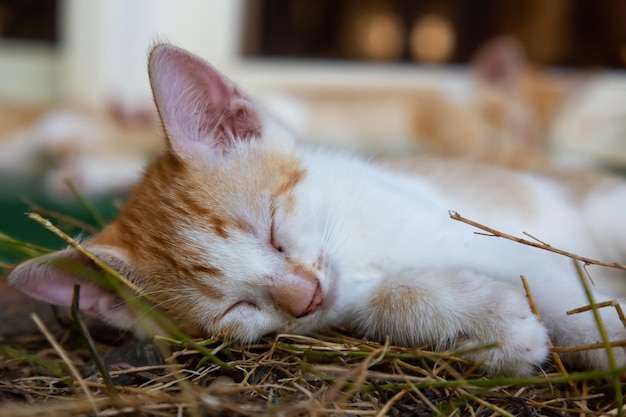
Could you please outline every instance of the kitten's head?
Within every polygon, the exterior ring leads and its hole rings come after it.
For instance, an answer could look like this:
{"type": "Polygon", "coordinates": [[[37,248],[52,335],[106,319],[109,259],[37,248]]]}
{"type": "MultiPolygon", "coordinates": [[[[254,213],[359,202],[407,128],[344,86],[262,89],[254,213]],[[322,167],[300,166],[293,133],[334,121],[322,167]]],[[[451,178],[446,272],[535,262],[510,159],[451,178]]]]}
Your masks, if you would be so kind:
{"type": "MultiPolygon", "coordinates": [[[[86,248],[126,276],[179,326],[193,336],[220,334],[243,341],[250,341],[272,331],[309,331],[330,302],[327,298],[332,268],[323,250],[322,236],[316,236],[309,217],[312,210],[302,199],[304,185],[309,179],[307,170],[297,156],[293,139],[279,126],[264,116],[248,97],[207,63],[185,51],[169,45],[154,47],[149,60],[149,71],[154,96],[167,138],[167,150],[148,167],[141,182],[135,188],[120,216],[100,233],[85,243],[86,248]]],[[[12,284],[35,297],[57,304],[70,304],[73,284],[82,283],[80,307],[122,328],[133,328],[136,316],[117,297],[57,266],[64,260],[76,261],[92,272],[94,266],[71,248],[22,263],[12,271],[9,279],[12,284]]]]}

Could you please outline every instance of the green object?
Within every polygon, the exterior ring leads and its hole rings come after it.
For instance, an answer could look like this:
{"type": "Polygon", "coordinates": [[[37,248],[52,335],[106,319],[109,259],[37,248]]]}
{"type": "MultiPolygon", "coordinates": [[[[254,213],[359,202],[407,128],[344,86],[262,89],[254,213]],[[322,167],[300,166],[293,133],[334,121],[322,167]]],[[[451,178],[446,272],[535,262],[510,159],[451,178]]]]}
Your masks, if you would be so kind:
{"type": "MultiPolygon", "coordinates": [[[[33,211],[31,203],[46,211],[42,216],[50,220],[71,236],[89,237],[89,233],[64,221],[56,219],[49,212],[58,213],[87,224],[96,230],[100,228],[99,220],[94,218],[93,210],[106,221],[110,221],[117,215],[118,211],[114,204],[115,197],[111,196],[89,201],[89,205],[81,202],[79,198],[71,196],[64,200],[47,196],[37,181],[25,179],[9,178],[0,178],[0,233],[20,241],[53,249],[59,249],[64,247],[65,243],[58,237],[44,228],[39,224],[28,218],[27,213],[33,211]]],[[[19,250],[11,244],[0,241],[0,264],[12,263],[25,258],[23,251],[19,250]]]]}

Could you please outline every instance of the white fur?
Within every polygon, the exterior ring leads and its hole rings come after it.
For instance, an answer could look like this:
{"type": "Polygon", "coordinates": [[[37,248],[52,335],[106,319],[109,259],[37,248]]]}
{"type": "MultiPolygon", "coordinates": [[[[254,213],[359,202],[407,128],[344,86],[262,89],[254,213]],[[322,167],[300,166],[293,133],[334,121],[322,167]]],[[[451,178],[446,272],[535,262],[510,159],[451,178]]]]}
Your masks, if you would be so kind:
{"type": "MultiPolygon", "coordinates": [[[[311,260],[319,251],[327,254],[335,273],[319,277],[327,299],[335,300],[313,316],[301,320],[318,320],[322,323],[356,325],[368,334],[383,335],[413,343],[440,343],[444,339],[454,339],[454,324],[459,331],[482,336],[485,343],[500,335],[504,349],[491,360],[497,372],[527,372],[529,364],[539,364],[546,353],[545,333],[540,330],[522,299],[520,274],[527,277],[541,315],[556,345],[586,344],[601,341],[590,312],[567,317],[565,311],[588,304],[571,259],[508,241],[474,234],[473,228],[449,219],[448,210],[454,210],[503,231],[519,235],[524,231],[534,234],[554,246],[601,259],[604,254],[597,249],[607,245],[625,250],[623,233],[612,233],[607,229],[624,230],[623,216],[615,216],[615,211],[626,204],[626,184],[605,195],[599,195],[578,205],[566,199],[560,185],[545,178],[494,170],[494,175],[521,177],[533,204],[532,212],[516,206],[501,207],[489,192],[477,194],[475,200],[459,199],[441,192],[431,177],[409,177],[388,172],[359,160],[336,154],[302,151],[299,155],[310,174],[297,189],[298,210],[295,215],[284,217],[282,230],[303,245],[293,248],[293,256],[311,260]],[[368,317],[368,301],[379,291],[400,283],[414,287],[422,300],[392,326],[381,317],[368,317]],[[605,234],[592,233],[588,225],[596,221],[609,223],[605,234]],[[512,355],[506,348],[528,346],[528,356],[512,355]],[[331,234],[323,236],[317,226],[325,224],[331,234]],[[511,329],[509,333],[492,332],[496,328],[511,329]],[[507,356],[516,357],[508,364],[507,356]]],[[[613,310],[603,310],[602,315],[614,339],[626,338],[626,331],[613,310]]],[[[579,364],[596,367],[608,365],[603,350],[595,350],[574,358],[579,364]]],[[[603,301],[615,298],[615,294],[596,292],[596,300],[603,301]]],[[[618,348],[621,365],[626,365],[623,348],[618,348]]],[[[457,181],[464,183],[472,179],[459,177],[457,181]]],[[[605,271],[598,269],[593,272],[600,277],[605,271]]],[[[511,194],[523,190],[510,189],[511,194]]]]}
{"type": "MultiPolygon", "coordinates": [[[[210,226],[180,222],[176,239],[221,273],[219,285],[212,276],[185,277],[178,288],[162,288],[152,281],[150,291],[169,290],[190,301],[183,314],[209,334],[222,333],[245,343],[271,332],[307,333],[339,325],[349,326],[367,336],[412,346],[428,343],[440,349],[472,350],[464,356],[479,362],[488,373],[527,374],[547,357],[547,332],[556,346],[582,345],[601,341],[591,312],[567,316],[566,311],[589,304],[571,259],[499,238],[477,235],[472,227],[450,219],[449,209],[509,234],[531,233],[553,246],[594,258],[626,256],[626,183],[613,183],[585,196],[574,193],[561,182],[532,174],[440,161],[412,174],[401,173],[352,156],[298,146],[283,129],[256,110],[253,103],[209,65],[178,48],[165,45],[154,48],[150,65],[155,98],[169,136],[169,150],[197,169],[204,169],[213,190],[225,191],[216,207],[250,226],[251,230],[230,231],[229,236],[218,236],[210,226]],[[254,164],[267,159],[268,154],[293,161],[301,168],[302,176],[295,184],[290,205],[271,204],[273,196],[256,179],[280,175],[275,166],[254,164]],[[526,276],[544,324],[534,318],[521,288],[520,274],[526,276]],[[197,285],[203,280],[208,287],[217,287],[223,296],[210,300],[198,292],[197,285]],[[295,303],[286,303],[279,296],[303,297],[295,303]],[[321,291],[321,304],[315,304],[318,287],[321,291]],[[208,109],[225,118],[206,116],[208,109]],[[217,186],[210,181],[212,174],[221,180],[217,186]],[[269,239],[280,241],[279,251],[269,239]],[[300,314],[310,303],[314,308],[300,314]],[[492,349],[475,349],[494,344],[492,349]]],[[[608,367],[606,352],[600,349],[563,357],[567,362],[589,368],[608,367]]],[[[601,316],[612,340],[626,339],[626,331],[613,310],[602,309],[601,316]]],[[[123,272],[139,283],[148,283],[152,276],[143,276],[113,248],[108,248],[107,260],[122,258],[123,272]]],[[[9,281],[28,290],[33,268],[17,267],[9,281]]],[[[594,290],[597,302],[615,298],[618,294],[600,289],[594,290]]],[[[619,366],[626,366],[626,350],[622,347],[613,349],[619,366]]],[[[593,269],[594,279],[609,280],[616,278],[604,269],[593,269]]],[[[44,285],[32,285],[40,298],[50,297],[44,285]]],[[[54,275],[49,276],[47,285],[54,286],[54,275]]],[[[120,322],[121,327],[129,327],[134,323],[120,322]]],[[[422,169],[427,160],[415,164],[422,169]]]]}
{"type": "MultiPolygon", "coordinates": [[[[227,295],[222,305],[207,304],[200,322],[216,324],[211,331],[237,323],[237,333],[231,336],[247,342],[270,332],[308,333],[331,326],[348,325],[366,336],[412,346],[430,343],[440,348],[467,349],[496,343],[500,347],[466,355],[493,373],[526,374],[543,362],[548,353],[546,327],[555,346],[596,343],[601,340],[591,313],[566,316],[568,310],[588,304],[571,259],[509,241],[475,234],[471,227],[448,218],[450,209],[510,234],[530,233],[554,246],[591,257],[604,258],[603,247],[614,247],[612,253],[624,255],[624,221],[617,213],[626,201],[626,185],[622,184],[576,203],[562,184],[548,178],[489,167],[490,172],[504,183],[500,190],[472,183],[471,171],[453,170],[453,161],[441,161],[439,168],[448,174],[444,180],[434,172],[422,176],[396,173],[346,154],[297,147],[292,157],[300,160],[307,173],[295,190],[296,209],[287,213],[278,208],[275,218],[276,233],[285,249],[285,255],[276,255],[269,246],[261,244],[267,219],[263,214],[244,211],[247,221],[256,225],[260,235],[238,234],[225,241],[211,234],[189,229],[181,231],[228,277],[227,295]],[[296,319],[275,306],[267,296],[265,276],[284,277],[285,259],[296,259],[304,265],[312,265],[318,258],[325,260],[317,276],[325,299],[319,311],[296,319]],[[403,291],[413,293],[411,305],[401,303],[381,312],[372,307],[377,297],[389,290],[393,298],[403,291]],[[520,275],[526,275],[546,328],[533,316],[522,290],[520,275]],[[239,300],[250,301],[256,308],[244,306],[217,323],[212,319],[239,300]],[[449,192],[442,183],[451,181],[465,185],[462,195],[449,192]],[[597,223],[606,233],[598,233],[593,224],[597,223]]],[[[270,135],[253,145],[239,144],[223,162],[227,165],[236,159],[266,152],[285,152],[293,147],[291,139],[270,135]]],[[[609,365],[602,349],[564,357],[571,363],[596,369],[609,365]]],[[[605,309],[601,314],[613,340],[626,338],[626,331],[613,310],[605,309]]],[[[617,294],[596,291],[597,302],[613,299],[617,294]]],[[[623,348],[615,348],[620,365],[626,365],[623,348]]],[[[235,194],[227,206],[236,207],[242,196],[235,194]]],[[[601,279],[606,271],[595,268],[594,275],[601,279]]]]}

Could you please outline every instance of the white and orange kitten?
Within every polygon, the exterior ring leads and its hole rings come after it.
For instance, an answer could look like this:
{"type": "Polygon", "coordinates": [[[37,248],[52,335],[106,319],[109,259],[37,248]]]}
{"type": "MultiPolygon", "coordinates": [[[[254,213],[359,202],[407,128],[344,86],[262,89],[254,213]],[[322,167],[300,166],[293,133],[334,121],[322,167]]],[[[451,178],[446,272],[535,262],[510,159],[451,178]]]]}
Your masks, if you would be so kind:
{"type": "MultiPolygon", "coordinates": [[[[412,165],[379,165],[340,153],[302,147],[232,83],[203,60],[179,48],[164,44],[155,47],[150,55],[149,70],[154,96],[167,138],[167,150],[150,165],[118,218],[98,235],[85,242],[86,247],[129,278],[182,328],[193,336],[219,335],[246,343],[272,332],[312,333],[333,326],[347,326],[365,337],[413,347],[430,343],[437,348],[469,350],[493,344],[498,346],[466,354],[490,373],[520,375],[531,373],[548,355],[548,334],[557,347],[600,342],[600,337],[591,312],[567,316],[565,311],[588,304],[571,259],[500,239],[476,235],[470,227],[449,219],[449,209],[509,233],[530,232],[556,247],[597,258],[626,259],[626,183],[603,177],[564,181],[465,162],[422,159],[412,165]],[[528,278],[543,324],[533,315],[520,284],[520,274],[528,278]]],[[[19,264],[10,274],[9,282],[34,297],[58,304],[70,304],[74,282],[82,284],[80,307],[122,328],[137,329],[136,316],[113,295],[71,273],[53,267],[63,260],[82,258],[72,248],[19,264]]],[[[568,363],[594,369],[607,367],[606,351],[598,349],[563,356],[568,363]]],[[[603,309],[601,316],[612,340],[626,339],[626,330],[613,310],[603,309]]],[[[594,270],[596,301],[612,300],[618,295],[599,285],[617,277],[605,269],[594,270]]],[[[626,365],[625,347],[613,348],[619,366],[626,365]]],[[[95,267],[83,259],[86,270],[95,267]]]]}

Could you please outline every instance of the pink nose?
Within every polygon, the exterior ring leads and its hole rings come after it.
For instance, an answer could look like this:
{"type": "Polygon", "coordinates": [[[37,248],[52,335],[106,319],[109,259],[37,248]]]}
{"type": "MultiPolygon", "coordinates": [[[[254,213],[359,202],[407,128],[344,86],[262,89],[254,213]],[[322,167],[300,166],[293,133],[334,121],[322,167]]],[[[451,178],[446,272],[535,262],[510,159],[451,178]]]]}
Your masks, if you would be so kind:
{"type": "Polygon", "coordinates": [[[294,317],[298,318],[314,312],[323,304],[323,297],[319,282],[314,274],[299,267],[293,269],[294,274],[287,274],[277,278],[274,285],[270,289],[270,297],[277,306],[294,317]]]}

